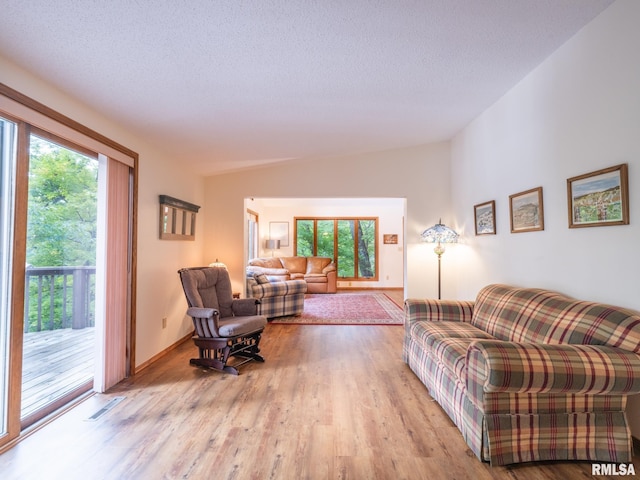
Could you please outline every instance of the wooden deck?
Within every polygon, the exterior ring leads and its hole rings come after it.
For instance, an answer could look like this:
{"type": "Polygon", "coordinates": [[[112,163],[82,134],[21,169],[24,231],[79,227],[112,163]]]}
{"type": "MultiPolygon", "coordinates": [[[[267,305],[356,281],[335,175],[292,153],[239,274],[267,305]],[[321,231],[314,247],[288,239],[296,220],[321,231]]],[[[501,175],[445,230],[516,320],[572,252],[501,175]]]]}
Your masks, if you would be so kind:
{"type": "Polygon", "coordinates": [[[28,333],[24,337],[22,401],[21,418],[25,419],[46,405],[69,394],[91,380],[94,373],[94,327],[80,329],[66,329],[28,333]]]}

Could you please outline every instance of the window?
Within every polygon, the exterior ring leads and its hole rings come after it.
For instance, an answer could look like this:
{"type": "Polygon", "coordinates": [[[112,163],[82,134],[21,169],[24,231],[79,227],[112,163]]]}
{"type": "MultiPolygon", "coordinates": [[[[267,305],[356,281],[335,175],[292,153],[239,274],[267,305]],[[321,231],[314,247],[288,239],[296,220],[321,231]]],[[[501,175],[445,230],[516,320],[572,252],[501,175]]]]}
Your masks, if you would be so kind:
{"type": "Polygon", "coordinates": [[[333,258],[337,266],[338,276],[341,280],[378,280],[377,261],[378,243],[378,218],[295,218],[295,249],[294,254],[300,256],[324,256],[333,258]]]}

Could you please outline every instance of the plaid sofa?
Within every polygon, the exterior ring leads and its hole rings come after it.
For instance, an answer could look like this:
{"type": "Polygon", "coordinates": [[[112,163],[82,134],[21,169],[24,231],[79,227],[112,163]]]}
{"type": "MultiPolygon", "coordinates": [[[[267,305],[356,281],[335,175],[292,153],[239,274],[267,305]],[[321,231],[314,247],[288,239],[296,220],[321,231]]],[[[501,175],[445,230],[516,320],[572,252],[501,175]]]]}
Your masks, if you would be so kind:
{"type": "Polygon", "coordinates": [[[246,281],[247,285],[247,295],[260,300],[258,307],[258,313],[270,319],[277,317],[293,315],[300,315],[304,309],[304,299],[307,288],[307,283],[303,280],[291,280],[270,282],[266,276],[262,274],[253,275],[249,274],[246,281]]]}
{"type": "Polygon", "coordinates": [[[623,463],[633,461],[632,440],[625,411],[627,395],[640,393],[640,313],[613,306],[576,300],[548,290],[489,285],[479,292],[475,302],[406,299],[405,304],[405,329],[403,359],[426,386],[431,394],[458,427],[468,445],[478,458],[496,465],[549,460],[582,460],[623,463]]]}

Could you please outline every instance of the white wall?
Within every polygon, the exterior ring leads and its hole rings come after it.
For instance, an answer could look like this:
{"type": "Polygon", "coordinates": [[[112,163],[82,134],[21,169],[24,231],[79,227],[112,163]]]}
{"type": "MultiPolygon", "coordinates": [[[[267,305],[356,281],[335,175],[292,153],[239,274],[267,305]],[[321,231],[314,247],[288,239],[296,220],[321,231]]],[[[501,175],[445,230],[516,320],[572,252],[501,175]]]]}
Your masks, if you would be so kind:
{"type": "Polygon", "coordinates": [[[204,178],[187,172],[174,160],[142,147],[138,151],[140,155],[140,176],[138,198],[139,211],[138,226],[138,247],[136,359],[138,366],[194,330],[191,319],[185,316],[187,305],[177,272],[180,268],[203,265],[204,230],[203,225],[206,213],[204,206],[204,178]],[[196,222],[196,241],[159,240],[159,208],[158,197],[161,193],[201,206],[196,222]],[[167,327],[162,329],[162,320],[167,317],[167,327]]]}
{"type": "Polygon", "coordinates": [[[167,157],[164,153],[120,125],[108,119],[0,56],[0,82],[30,97],[115,141],[139,154],[138,219],[137,268],[137,300],[136,365],[142,364],[190,332],[192,325],[185,317],[186,304],[177,273],[178,268],[202,264],[204,208],[199,215],[196,241],[159,241],[159,213],[158,194],[166,194],[200,205],[204,205],[204,178],[187,172],[177,159],[167,157]],[[162,329],[162,317],[167,317],[167,328],[162,329]]]}
{"type": "MultiPolygon", "coordinates": [[[[457,136],[452,143],[453,202],[458,226],[465,237],[457,252],[458,298],[471,299],[484,284],[495,282],[551,288],[582,299],[594,300],[640,309],[639,283],[640,255],[637,247],[640,234],[640,65],[637,52],[640,45],[640,1],[620,0],[611,6],[457,136]],[[568,229],[566,178],[622,163],[629,164],[630,208],[630,226],[568,229]],[[510,234],[508,195],[539,186],[543,186],[545,231],[510,234]],[[496,199],[497,235],[474,237],[473,205],[496,199]]],[[[630,419],[634,435],[640,438],[640,401],[636,396],[631,401],[630,419]]]]}
{"type": "Polygon", "coordinates": [[[405,210],[405,200],[396,198],[344,198],[328,199],[324,198],[270,199],[251,198],[246,200],[246,208],[259,213],[260,249],[260,256],[294,256],[294,217],[378,217],[379,250],[378,255],[378,281],[338,282],[338,288],[402,288],[404,284],[404,261],[403,234],[405,210]],[[270,236],[270,222],[289,222],[289,245],[276,251],[266,250],[265,243],[270,236]],[[398,244],[383,244],[383,234],[394,233],[398,235],[398,244]]]}
{"type": "MultiPolygon", "coordinates": [[[[405,295],[420,297],[437,295],[437,260],[430,247],[419,242],[419,233],[442,217],[445,224],[449,215],[450,195],[449,142],[389,151],[320,160],[312,160],[302,163],[286,163],[251,171],[214,176],[206,180],[206,258],[223,258],[230,271],[235,290],[243,292],[244,278],[244,248],[237,248],[244,242],[244,198],[313,198],[370,197],[405,198],[407,211],[405,229],[407,267],[405,273],[405,295]]],[[[454,277],[449,277],[443,286],[445,292],[454,292],[454,277]]]]}

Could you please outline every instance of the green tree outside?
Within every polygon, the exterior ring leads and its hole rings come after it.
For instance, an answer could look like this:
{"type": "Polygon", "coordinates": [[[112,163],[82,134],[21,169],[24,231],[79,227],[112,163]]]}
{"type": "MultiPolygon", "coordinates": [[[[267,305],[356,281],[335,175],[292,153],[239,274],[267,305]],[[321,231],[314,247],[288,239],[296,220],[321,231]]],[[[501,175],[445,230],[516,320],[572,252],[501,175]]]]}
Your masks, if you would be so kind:
{"type": "Polygon", "coordinates": [[[98,164],[97,160],[32,136],[30,156],[27,256],[27,263],[34,266],[95,265],[96,257],[97,201],[97,186],[98,164]]]}
{"type": "Polygon", "coordinates": [[[374,278],[376,274],[375,256],[376,246],[376,221],[371,219],[350,219],[326,220],[298,219],[296,223],[296,251],[298,256],[311,256],[315,255],[330,257],[337,261],[338,273],[338,278],[374,278]],[[337,256],[334,252],[334,244],[337,235],[337,256]],[[337,224],[337,232],[333,231],[337,224]]]}
{"type": "MultiPolygon", "coordinates": [[[[30,147],[29,194],[28,207],[26,260],[29,267],[96,266],[97,215],[97,186],[98,162],[94,159],[32,135],[30,147]]],[[[28,316],[24,331],[64,328],[70,325],[73,308],[73,283],[78,277],[54,274],[33,277],[28,286],[28,316]],[[38,316],[44,325],[38,327],[38,316]]],[[[90,281],[84,280],[88,302],[87,323],[92,324],[95,284],[95,275],[90,275],[90,281]]]]}

